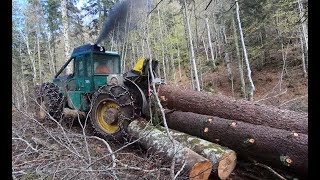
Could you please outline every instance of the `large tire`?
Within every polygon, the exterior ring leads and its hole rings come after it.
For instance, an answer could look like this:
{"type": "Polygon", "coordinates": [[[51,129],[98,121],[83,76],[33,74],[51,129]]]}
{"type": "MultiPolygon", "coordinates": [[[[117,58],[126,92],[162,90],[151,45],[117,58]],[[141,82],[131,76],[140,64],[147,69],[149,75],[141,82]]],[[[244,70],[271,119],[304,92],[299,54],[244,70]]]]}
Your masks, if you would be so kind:
{"type": "Polygon", "coordinates": [[[134,106],[135,103],[133,98],[127,87],[115,85],[116,86],[104,86],[98,89],[94,94],[92,98],[91,109],[90,115],[91,123],[96,132],[100,135],[107,139],[121,141],[126,140],[127,135],[126,131],[129,124],[135,117],[134,106]]]}
{"type": "Polygon", "coordinates": [[[59,121],[62,117],[63,109],[65,104],[62,95],[59,94],[59,87],[55,84],[50,82],[46,82],[37,87],[36,86],[36,91],[37,103],[39,104],[36,109],[37,111],[37,116],[39,120],[47,122],[47,121],[51,122],[50,120],[50,116],[54,118],[55,120],[59,121]]]}

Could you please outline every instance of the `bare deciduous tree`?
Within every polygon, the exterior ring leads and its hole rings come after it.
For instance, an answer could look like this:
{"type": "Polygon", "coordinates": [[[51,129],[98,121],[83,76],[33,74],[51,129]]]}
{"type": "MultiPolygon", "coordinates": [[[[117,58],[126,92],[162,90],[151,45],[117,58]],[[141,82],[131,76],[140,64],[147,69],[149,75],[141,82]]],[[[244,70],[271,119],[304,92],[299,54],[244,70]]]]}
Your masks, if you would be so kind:
{"type": "Polygon", "coordinates": [[[253,94],[255,90],[255,85],[254,87],[253,81],[251,75],[251,70],[249,61],[245,44],[244,40],[243,33],[241,25],[241,21],[239,11],[239,7],[238,0],[235,0],[236,6],[236,12],[238,24],[240,36],[243,50],[245,61],[247,69],[247,77],[249,81],[249,89],[248,100],[252,101],[253,99],[253,94]]]}

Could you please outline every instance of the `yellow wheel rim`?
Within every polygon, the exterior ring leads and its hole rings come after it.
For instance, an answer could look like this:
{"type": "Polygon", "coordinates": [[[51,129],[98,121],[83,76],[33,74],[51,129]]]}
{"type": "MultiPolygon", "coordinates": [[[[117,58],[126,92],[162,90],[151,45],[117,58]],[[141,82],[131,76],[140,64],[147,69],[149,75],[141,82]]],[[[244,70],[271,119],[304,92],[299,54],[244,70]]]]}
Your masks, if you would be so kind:
{"type": "Polygon", "coordinates": [[[113,124],[109,124],[105,121],[104,116],[105,112],[109,109],[111,108],[115,109],[119,109],[119,105],[118,104],[114,102],[109,100],[101,101],[97,109],[96,114],[96,118],[98,123],[102,130],[106,132],[107,133],[112,134],[116,132],[117,132],[120,127],[118,123],[113,124]]]}

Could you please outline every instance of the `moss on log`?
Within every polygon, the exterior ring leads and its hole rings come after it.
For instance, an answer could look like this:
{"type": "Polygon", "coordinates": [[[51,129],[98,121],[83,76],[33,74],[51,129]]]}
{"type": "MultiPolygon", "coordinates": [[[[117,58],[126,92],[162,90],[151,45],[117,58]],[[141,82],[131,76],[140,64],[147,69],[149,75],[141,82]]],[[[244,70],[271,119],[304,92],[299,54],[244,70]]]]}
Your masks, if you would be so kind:
{"type": "MultiPolygon", "coordinates": [[[[234,169],[236,165],[236,152],[226,147],[224,147],[218,144],[213,143],[203,139],[181,132],[172,129],[168,129],[172,137],[183,145],[191,149],[197,153],[201,155],[210,160],[213,166],[212,171],[221,179],[227,179],[234,169]]],[[[165,133],[165,128],[159,125],[158,129],[165,133]]]]}
{"type": "Polygon", "coordinates": [[[182,174],[187,174],[188,178],[195,180],[202,180],[208,179],[212,169],[212,163],[207,159],[188,148],[184,146],[176,140],[172,143],[168,135],[151,125],[144,121],[139,120],[135,120],[130,123],[128,127],[128,134],[139,140],[140,137],[139,143],[147,149],[163,154],[165,159],[172,160],[174,157],[178,166],[185,164],[185,166],[183,169],[182,174]],[[174,151],[176,146],[176,152],[174,151]]]}

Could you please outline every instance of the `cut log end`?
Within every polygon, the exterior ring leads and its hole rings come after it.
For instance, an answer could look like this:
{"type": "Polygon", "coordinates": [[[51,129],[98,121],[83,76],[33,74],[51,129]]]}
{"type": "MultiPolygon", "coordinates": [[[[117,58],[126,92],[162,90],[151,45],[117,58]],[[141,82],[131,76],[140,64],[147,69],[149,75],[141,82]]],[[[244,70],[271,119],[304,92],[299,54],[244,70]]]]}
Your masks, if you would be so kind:
{"type": "Polygon", "coordinates": [[[65,109],[64,107],[63,112],[66,118],[72,118],[74,119],[79,117],[80,119],[84,119],[86,118],[86,114],[84,112],[77,110],[66,108],[65,109]]]}
{"type": "Polygon", "coordinates": [[[210,161],[206,160],[200,162],[198,162],[193,166],[189,174],[189,179],[194,180],[207,180],[209,177],[212,170],[212,163],[210,161]]]}
{"type": "Polygon", "coordinates": [[[227,152],[222,156],[217,169],[219,178],[223,180],[223,179],[227,179],[234,169],[236,165],[236,153],[234,151],[230,150],[227,152]]]}

